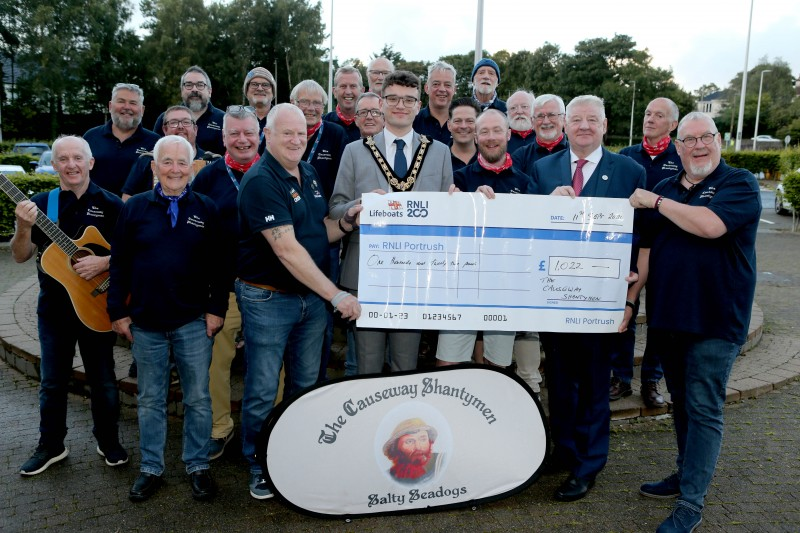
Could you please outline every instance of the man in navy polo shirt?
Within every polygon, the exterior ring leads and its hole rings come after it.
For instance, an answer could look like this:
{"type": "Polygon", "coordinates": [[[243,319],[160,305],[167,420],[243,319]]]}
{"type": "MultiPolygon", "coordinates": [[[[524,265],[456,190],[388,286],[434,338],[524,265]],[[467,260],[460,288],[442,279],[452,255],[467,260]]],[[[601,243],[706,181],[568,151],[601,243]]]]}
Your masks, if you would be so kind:
{"type": "Polygon", "coordinates": [[[536,161],[542,158],[569,148],[568,140],[564,134],[565,120],[565,105],[561,97],[551,94],[543,94],[536,98],[533,105],[533,127],[535,134],[534,142],[511,152],[512,159],[517,168],[526,174],[533,175],[533,168],[536,161]]]}
{"type": "Polygon", "coordinates": [[[338,68],[335,74],[333,92],[337,105],[335,110],[323,115],[322,120],[337,124],[345,130],[349,142],[360,139],[361,135],[356,122],[355,110],[357,101],[364,89],[361,73],[357,68],[348,65],[338,68]]]}
{"type": "Polygon", "coordinates": [[[471,80],[473,87],[473,97],[483,110],[491,108],[506,113],[507,109],[506,103],[498,97],[496,89],[501,82],[499,67],[496,62],[489,58],[483,58],[474,65],[471,75],[471,80]]]}
{"type": "MultiPolygon", "coordinates": [[[[747,336],[756,282],[755,242],[761,209],[759,186],[751,171],[729,167],[721,158],[721,138],[714,121],[702,112],[691,112],[678,125],[677,151],[685,171],[657,184],[652,192],[640,188],[629,197],[633,208],[647,209],[643,226],[639,262],[639,279],[628,291],[628,300],[634,301],[646,282],[649,340],[670,348],[669,356],[661,360],[672,401],[678,452],[676,463],[677,471],[661,481],[642,484],[640,494],[656,498],[678,498],[671,514],[658,528],[659,532],[691,532],[700,524],[706,494],[714,473],[722,442],[724,405],[727,381],[734,362],[747,336]]],[[[625,319],[632,319],[631,309],[626,308],[625,319]]]]}
{"type": "MultiPolygon", "coordinates": [[[[684,169],[670,134],[677,128],[679,116],[678,106],[669,98],[657,98],[649,103],[644,114],[643,132],[644,136],[642,142],[622,149],[619,153],[630,157],[645,168],[647,175],[646,190],[652,190],[663,179],[672,177],[684,169]]],[[[634,319],[623,336],[619,351],[612,356],[612,376],[609,391],[609,398],[613,401],[631,394],[632,390],[630,385],[633,374],[636,324],[634,319]]],[[[657,352],[660,348],[648,341],[641,366],[641,398],[648,408],[662,408],[667,405],[657,386],[663,374],[657,352]]],[[[634,302],[634,318],[638,312],[639,300],[634,302]]]]}
{"type": "Polygon", "coordinates": [[[357,227],[356,218],[361,206],[349,208],[343,220],[333,221],[327,217],[327,203],[316,170],[302,159],[307,143],[307,117],[293,104],[277,104],[268,115],[266,130],[267,150],[259,162],[245,174],[238,196],[240,233],[236,293],[244,324],[247,364],[241,413],[243,453],[249,464],[251,496],[257,499],[271,498],[272,494],[255,455],[257,437],[276,397],[281,367],[286,354],[286,392],[291,395],[317,382],[328,301],[346,320],[355,320],[360,316],[361,308],[356,298],[345,291],[340,291],[328,277],[330,256],[328,243],[337,241],[357,227]]]}
{"type": "Polygon", "coordinates": [[[480,106],[470,97],[463,97],[453,101],[449,108],[448,128],[453,136],[450,146],[451,160],[453,171],[459,170],[476,161],[477,153],[477,147],[475,141],[475,132],[477,119],[481,112],[480,106]]]}
{"type": "MultiPolygon", "coordinates": [[[[224,112],[211,104],[212,85],[208,74],[200,67],[195,65],[188,68],[181,77],[180,84],[181,99],[183,104],[191,110],[198,129],[197,138],[197,144],[204,150],[220,155],[226,153],[222,137],[222,123],[224,112]]],[[[158,133],[162,132],[163,112],[156,121],[153,130],[158,133]]]]}
{"type": "Polygon", "coordinates": [[[141,154],[151,151],[159,137],[153,132],[142,127],[141,122],[144,111],[143,90],[136,84],[119,83],[114,86],[109,107],[111,118],[105,125],[90,129],[83,136],[90,146],[95,161],[91,176],[94,183],[119,197],[129,171],[141,154]]]}
{"type": "Polygon", "coordinates": [[[428,77],[424,85],[424,90],[429,99],[428,106],[422,108],[415,118],[413,125],[414,131],[449,146],[452,137],[448,128],[449,110],[455,92],[456,80],[456,69],[449,63],[442,61],[437,61],[428,67],[428,77]]]}

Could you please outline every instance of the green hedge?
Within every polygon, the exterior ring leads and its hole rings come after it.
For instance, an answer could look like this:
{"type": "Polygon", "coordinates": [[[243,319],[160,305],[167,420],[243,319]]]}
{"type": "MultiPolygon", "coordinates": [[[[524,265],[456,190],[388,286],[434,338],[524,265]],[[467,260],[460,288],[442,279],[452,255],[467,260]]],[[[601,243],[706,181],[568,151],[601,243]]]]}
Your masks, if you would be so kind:
{"type": "MultiPolygon", "coordinates": [[[[7,176],[28,198],[39,192],[51,190],[59,185],[59,181],[57,177],[50,175],[41,174],[32,176],[24,174],[15,173],[7,176]]],[[[16,206],[5,193],[0,193],[0,236],[9,237],[14,234],[15,217],[14,213],[16,206]]]]}
{"type": "Polygon", "coordinates": [[[33,157],[29,155],[7,152],[9,153],[0,153],[0,164],[11,165],[21,165],[27,172],[33,169],[30,163],[33,161],[38,161],[40,157],[33,157]]]}
{"type": "Polygon", "coordinates": [[[795,171],[788,174],[781,180],[784,186],[784,191],[786,199],[796,211],[800,211],[800,172],[795,171]]]}
{"type": "Polygon", "coordinates": [[[793,147],[795,148],[786,149],[781,152],[781,171],[785,174],[798,171],[800,168],[800,147],[793,147]]]}
{"type": "Polygon", "coordinates": [[[781,153],[777,151],[741,151],[737,152],[729,151],[723,151],[722,156],[728,164],[734,167],[747,169],[756,174],[763,171],[767,176],[776,175],[781,169],[781,153]]]}

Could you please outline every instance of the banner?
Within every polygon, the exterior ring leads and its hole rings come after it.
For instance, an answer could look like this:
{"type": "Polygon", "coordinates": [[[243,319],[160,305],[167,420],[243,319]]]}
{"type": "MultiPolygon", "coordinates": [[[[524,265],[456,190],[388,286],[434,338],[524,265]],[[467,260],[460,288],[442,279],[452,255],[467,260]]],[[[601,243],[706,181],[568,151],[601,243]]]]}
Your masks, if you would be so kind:
{"type": "Polygon", "coordinates": [[[491,200],[479,193],[397,193],[382,195],[363,194],[360,232],[359,299],[363,310],[357,326],[399,329],[476,330],[575,332],[616,332],[624,314],[632,241],[633,210],[627,199],[589,198],[502,194],[491,200]]]}
{"type": "Polygon", "coordinates": [[[549,444],[542,409],[528,387],[516,375],[497,369],[467,365],[429,371],[348,378],[316,386],[290,401],[279,404],[265,423],[256,455],[276,493],[295,509],[314,515],[345,517],[363,515],[402,513],[473,505],[502,498],[523,490],[537,478],[549,444]]]}

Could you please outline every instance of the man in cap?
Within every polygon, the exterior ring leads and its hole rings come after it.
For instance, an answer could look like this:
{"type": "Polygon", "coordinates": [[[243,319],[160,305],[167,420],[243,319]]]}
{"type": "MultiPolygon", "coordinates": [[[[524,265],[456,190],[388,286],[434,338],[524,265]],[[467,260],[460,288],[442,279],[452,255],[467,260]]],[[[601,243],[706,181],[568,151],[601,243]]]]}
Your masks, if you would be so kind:
{"type": "Polygon", "coordinates": [[[478,103],[482,110],[493,108],[505,113],[507,112],[507,107],[505,102],[498,97],[496,89],[501,80],[499,67],[496,62],[489,58],[482,58],[473,68],[471,76],[471,80],[473,87],[473,97],[478,103]]]}
{"type": "Polygon", "coordinates": [[[249,71],[245,77],[243,85],[243,91],[244,97],[250,106],[253,107],[259,126],[259,140],[258,153],[262,155],[265,148],[264,131],[266,124],[266,118],[271,108],[276,92],[276,82],[274,77],[270,71],[263,67],[259,66],[249,71]]]}

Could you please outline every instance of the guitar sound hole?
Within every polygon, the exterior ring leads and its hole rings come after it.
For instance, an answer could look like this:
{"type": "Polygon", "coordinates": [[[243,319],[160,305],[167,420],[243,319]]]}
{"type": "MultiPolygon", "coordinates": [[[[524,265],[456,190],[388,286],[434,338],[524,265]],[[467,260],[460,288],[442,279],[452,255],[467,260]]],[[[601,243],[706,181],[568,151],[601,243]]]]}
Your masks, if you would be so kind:
{"type": "Polygon", "coordinates": [[[84,248],[80,248],[71,258],[71,264],[73,267],[77,263],[78,259],[92,255],[95,255],[89,250],[84,248]]]}

